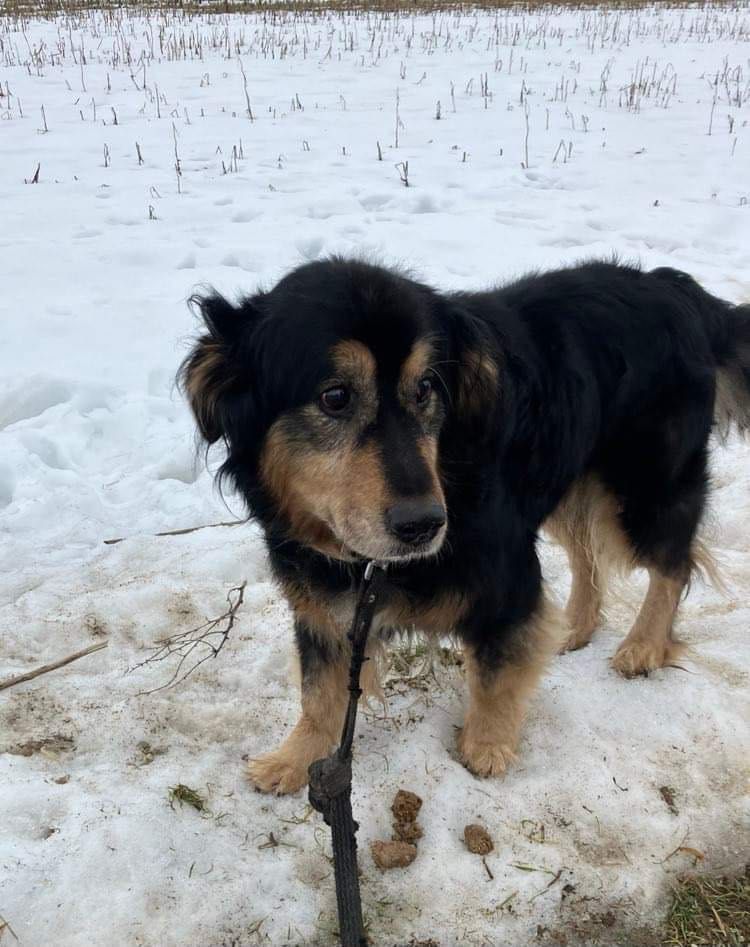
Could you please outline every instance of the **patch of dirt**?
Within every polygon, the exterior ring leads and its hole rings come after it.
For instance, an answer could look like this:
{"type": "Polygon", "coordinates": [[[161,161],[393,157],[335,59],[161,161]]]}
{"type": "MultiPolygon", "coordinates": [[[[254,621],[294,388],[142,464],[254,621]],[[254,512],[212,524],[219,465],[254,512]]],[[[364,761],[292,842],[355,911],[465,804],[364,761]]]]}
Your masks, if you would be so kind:
{"type": "Polygon", "coordinates": [[[66,711],[65,706],[48,692],[48,685],[40,682],[37,687],[20,688],[9,691],[9,700],[4,700],[0,710],[0,732],[5,733],[13,731],[19,736],[33,732],[43,732],[49,729],[52,721],[57,727],[72,724],[72,718],[66,711]]]}
{"type": "Polygon", "coordinates": [[[95,638],[105,638],[108,634],[108,628],[106,622],[98,617],[95,613],[89,613],[84,616],[83,623],[88,633],[95,638]]]}
{"type": "Polygon", "coordinates": [[[675,790],[669,786],[660,786],[659,792],[670,812],[674,815],[680,814],[675,804],[675,790]]]}
{"type": "Polygon", "coordinates": [[[165,746],[153,746],[147,741],[143,740],[138,743],[136,747],[138,755],[133,764],[136,766],[146,766],[153,762],[156,757],[166,754],[169,748],[165,746]]]}
{"type": "Polygon", "coordinates": [[[38,753],[49,758],[56,758],[62,753],[69,752],[75,749],[75,743],[72,737],[61,734],[56,734],[52,736],[40,739],[31,739],[14,745],[3,751],[11,755],[30,757],[38,753]]]}

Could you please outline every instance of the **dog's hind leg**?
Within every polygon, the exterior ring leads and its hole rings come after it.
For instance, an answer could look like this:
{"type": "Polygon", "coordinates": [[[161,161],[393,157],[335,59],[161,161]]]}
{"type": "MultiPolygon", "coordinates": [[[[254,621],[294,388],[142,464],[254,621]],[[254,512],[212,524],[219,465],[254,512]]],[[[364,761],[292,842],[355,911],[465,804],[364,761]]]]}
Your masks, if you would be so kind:
{"type": "Polygon", "coordinates": [[[602,602],[601,575],[589,547],[570,546],[566,549],[571,570],[571,589],[566,608],[566,615],[571,631],[563,646],[563,651],[576,650],[588,644],[600,621],[602,602]]]}
{"type": "Polygon", "coordinates": [[[674,624],[681,596],[688,583],[691,572],[705,556],[695,536],[704,507],[707,488],[706,447],[694,452],[673,474],[671,478],[640,485],[641,490],[633,490],[624,500],[622,518],[624,527],[630,539],[638,563],[649,571],[649,587],[644,601],[632,628],[612,659],[612,667],[627,678],[673,663],[686,647],[674,637],[674,624]]]}
{"type": "Polygon", "coordinates": [[[601,577],[590,547],[587,543],[581,541],[563,525],[555,524],[554,528],[548,524],[548,531],[566,550],[571,572],[571,587],[565,612],[570,631],[562,645],[561,651],[577,650],[588,644],[599,623],[602,603],[601,577]]]}
{"type": "Polygon", "coordinates": [[[576,482],[543,526],[553,539],[565,548],[571,571],[571,587],[565,613],[571,630],[563,645],[561,651],[575,650],[586,646],[599,626],[607,577],[612,568],[626,567],[632,556],[628,541],[619,523],[617,502],[594,475],[587,475],[576,482]]]}
{"type": "Polygon", "coordinates": [[[687,570],[668,576],[655,567],[649,570],[649,587],[644,601],[635,622],[626,638],[621,644],[612,660],[612,667],[627,678],[674,663],[686,647],[674,637],[673,627],[681,594],[687,582],[688,576],[687,570]]]}

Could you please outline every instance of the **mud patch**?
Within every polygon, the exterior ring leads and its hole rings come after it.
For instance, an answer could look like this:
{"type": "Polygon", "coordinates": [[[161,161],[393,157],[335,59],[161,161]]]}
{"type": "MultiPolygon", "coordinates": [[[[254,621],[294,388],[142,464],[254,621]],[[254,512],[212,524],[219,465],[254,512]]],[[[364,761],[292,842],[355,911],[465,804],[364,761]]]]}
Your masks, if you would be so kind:
{"type": "Polygon", "coordinates": [[[57,734],[41,739],[30,739],[10,746],[4,752],[17,756],[30,757],[36,754],[52,759],[57,759],[61,754],[72,751],[76,748],[73,738],[62,734],[57,734]]]}

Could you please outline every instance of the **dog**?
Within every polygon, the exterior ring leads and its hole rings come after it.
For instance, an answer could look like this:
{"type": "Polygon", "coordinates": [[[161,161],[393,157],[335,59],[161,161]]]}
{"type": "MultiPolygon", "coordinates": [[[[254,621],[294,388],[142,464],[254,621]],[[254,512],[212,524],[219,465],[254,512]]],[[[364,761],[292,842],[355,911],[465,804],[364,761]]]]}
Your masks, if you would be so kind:
{"type": "MultiPolygon", "coordinates": [[[[339,735],[346,707],[349,647],[346,635],[365,562],[387,562],[387,583],[374,620],[377,629],[416,628],[431,635],[455,634],[463,645],[469,697],[457,750],[464,765],[477,776],[500,776],[514,758],[528,701],[553,653],[585,646],[599,623],[607,564],[647,569],[649,588],[632,628],[612,659],[614,670],[629,678],[672,663],[682,648],[672,631],[678,606],[693,570],[710,563],[696,536],[709,487],[708,460],[711,428],[750,430],[750,306],[734,306],[706,292],[686,273],[596,261],[530,276],[490,291],[442,294],[402,273],[360,260],[332,258],[299,266],[271,288],[233,304],[215,293],[194,298],[206,328],[182,365],[179,377],[206,445],[223,441],[227,454],[219,475],[232,483],[263,530],[273,572],[291,607],[301,671],[301,718],[277,750],[249,762],[249,777],[257,789],[289,794],[306,784],[309,763],[328,754],[339,735]],[[545,594],[536,546],[543,525],[567,550],[573,580],[564,622],[545,594]]],[[[377,690],[374,660],[366,663],[365,692],[377,690]]]]}

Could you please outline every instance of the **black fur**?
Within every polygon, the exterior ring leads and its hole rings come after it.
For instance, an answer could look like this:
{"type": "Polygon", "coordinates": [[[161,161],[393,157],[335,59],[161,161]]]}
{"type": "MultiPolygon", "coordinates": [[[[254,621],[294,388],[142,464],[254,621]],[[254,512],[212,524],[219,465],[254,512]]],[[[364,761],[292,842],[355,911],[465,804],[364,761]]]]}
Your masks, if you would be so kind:
{"type": "MultiPolygon", "coordinates": [[[[447,541],[437,557],[391,565],[388,582],[417,605],[429,603],[438,592],[459,590],[474,604],[458,631],[490,668],[520,645],[513,633],[538,606],[542,581],[536,549],[539,528],[577,478],[594,471],[621,503],[622,523],[640,563],[670,574],[684,573],[691,566],[691,545],[708,489],[707,450],[713,421],[717,369],[732,365],[744,384],[740,411],[750,414],[750,309],[731,305],[705,292],[688,275],[667,268],[645,273],[636,267],[598,261],[528,277],[493,291],[444,295],[392,271],[360,262],[334,259],[297,268],[272,289],[232,307],[218,296],[200,301],[211,338],[225,346],[227,386],[219,394],[208,440],[224,439],[228,451],[223,471],[245,498],[250,512],[264,528],[274,570],[282,580],[299,581],[324,597],[353,587],[362,566],[333,560],[290,540],[275,505],[258,478],[258,460],[265,432],[281,414],[314,400],[319,383],[330,374],[330,348],[342,339],[358,339],[371,348],[382,376],[394,376],[418,339],[432,337],[440,353],[433,367],[441,400],[439,454],[449,520],[447,541]],[[497,388],[479,373],[468,378],[464,354],[478,351],[497,368],[497,388]],[[461,408],[464,390],[472,395],[474,408],[461,408]]],[[[415,458],[409,425],[388,400],[382,402],[372,435],[380,438],[390,485],[406,494],[419,490],[423,474],[415,458]]],[[[307,630],[298,629],[306,665],[322,659],[307,630]]],[[[200,343],[182,369],[188,376],[200,343]]]]}

